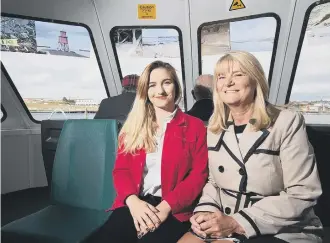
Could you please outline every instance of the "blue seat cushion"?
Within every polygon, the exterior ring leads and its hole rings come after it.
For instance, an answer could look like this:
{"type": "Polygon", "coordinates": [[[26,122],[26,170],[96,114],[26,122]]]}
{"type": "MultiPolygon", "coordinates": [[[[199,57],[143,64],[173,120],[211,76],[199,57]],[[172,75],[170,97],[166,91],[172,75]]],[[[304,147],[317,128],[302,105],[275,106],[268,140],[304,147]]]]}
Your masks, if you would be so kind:
{"type": "Polygon", "coordinates": [[[81,242],[97,229],[104,224],[110,214],[100,210],[86,209],[60,205],[51,205],[35,213],[6,225],[2,229],[2,242],[7,242],[14,243],[18,242],[49,243],[72,243],[81,242]]]}

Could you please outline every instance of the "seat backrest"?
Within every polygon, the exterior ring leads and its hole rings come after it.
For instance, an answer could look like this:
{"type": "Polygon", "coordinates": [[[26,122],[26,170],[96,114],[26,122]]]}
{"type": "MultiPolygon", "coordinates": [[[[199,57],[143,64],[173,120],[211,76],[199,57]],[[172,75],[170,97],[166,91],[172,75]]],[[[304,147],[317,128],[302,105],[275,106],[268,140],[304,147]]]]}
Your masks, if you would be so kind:
{"type": "Polygon", "coordinates": [[[117,121],[124,122],[126,119],[133,105],[136,94],[131,92],[127,92],[121,94],[117,96],[110,97],[106,99],[102,100],[102,101],[96,114],[95,115],[94,119],[116,119],[117,121]]]}
{"type": "Polygon", "coordinates": [[[67,120],[65,124],[60,136],[56,152],[52,175],[51,194],[52,204],[63,204],[78,207],[99,210],[103,210],[110,207],[115,197],[115,191],[113,186],[112,173],[116,155],[117,147],[117,122],[114,120],[67,120]]]}
{"type": "Polygon", "coordinates": [[[52,177],[52,173],[54,160],[57,146],[59,137],[64,125],[65,121],[66,120],[42,120],[41,123],[41,136],[42,152],[45,170],[46,174],[47,182],[49,186],[51,185],[52,177]]]}
{"type": "Polygon", "coordinates": [[[321,183],[323,192],[321,196],[318,201],[317,205],[315,207],[315,212],[320,218],[323,224],[323,226],[328,227],[330,226],[330,179],[329,174],[330,169],[329,158],[330,130],[330,126],[312,125],[307,125],[307,133],[311,143],[313,145],[316,157],[317,164],[321,183]]]}

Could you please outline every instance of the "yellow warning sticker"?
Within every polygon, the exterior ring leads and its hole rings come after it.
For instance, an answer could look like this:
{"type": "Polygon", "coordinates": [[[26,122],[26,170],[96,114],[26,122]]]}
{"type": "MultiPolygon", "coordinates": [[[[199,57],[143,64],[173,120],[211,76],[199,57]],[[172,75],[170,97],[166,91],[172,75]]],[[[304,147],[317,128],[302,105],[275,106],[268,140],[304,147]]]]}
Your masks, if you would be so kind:
{"type": "Polygon", "coordinates": [[[138,4],[138,19],[156,19],[156,4],[138,4]]]}
{"type": "Polygon", "coordinates": [[[230,8],[229,11],[237,10],[246,8],[242,0],[233,0],[230,8]]]}
{"type": "Polygon", "coordinates": [[[1,39],[1,45],[14,46],[19,46],[17,40],[18,39],[1,39]]]}

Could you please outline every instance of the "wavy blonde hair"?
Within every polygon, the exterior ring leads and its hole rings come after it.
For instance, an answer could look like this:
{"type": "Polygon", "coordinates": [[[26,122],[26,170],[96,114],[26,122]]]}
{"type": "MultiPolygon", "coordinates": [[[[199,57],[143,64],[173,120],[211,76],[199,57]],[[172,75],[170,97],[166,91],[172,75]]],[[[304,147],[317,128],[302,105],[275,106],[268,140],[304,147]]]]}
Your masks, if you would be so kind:
{"type": "Polygon", "coordinates": [[[119,134],[119,146],[124,153],[134,153],[138,150],[143,149],[147,152],[155,152],[156,144],[155,136],[157,127],[156,121],[155,110],[152,103],[148,100],[148,94],[150,75],[153,70],[160,68],[167,70],[175,86],[175,103],[179,102],[181,98],[182,92],[178,77],[175,68],[168,63],[160,61],[154,61],[146,67],[138,81],[136,96],[131,110],[119,134]]]}
{"type": "Polygon", "coordinates": [[[214,111],[210,119],[208,129],[212,132],[217,134],[227,129],[227,123],[230,113],[229,107],[221,100],[217,87],[217,80],[220,73],[224,66],[232,67],[234,63],[238,63],[242,71],[247,74],[251,81],[255,83],[256,87],[253,108],[253,118],[256,120],[253,126],[254,130],[258,130],[269,127],[275,117],[275,107],[268,103],[269,88],[264,71],[259,61],[250,53],[242,51],[231,51],[219,59],[215,66],[214,77],[214,90],[213,94],[214,106],[214,111]]]}

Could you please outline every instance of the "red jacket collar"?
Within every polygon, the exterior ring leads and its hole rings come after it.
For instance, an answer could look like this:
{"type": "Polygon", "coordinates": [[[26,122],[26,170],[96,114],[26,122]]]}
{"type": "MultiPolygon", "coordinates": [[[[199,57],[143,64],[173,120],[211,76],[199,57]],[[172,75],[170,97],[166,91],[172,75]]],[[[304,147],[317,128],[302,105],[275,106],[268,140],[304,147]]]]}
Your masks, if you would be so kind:
{"type": "Polygon", "coordinates": [[[186,125],[187,121],[186,122],[186,117],[185,113],[183,113],[181,109],[178,106],[177,111],[175,115],[169,124],[178,125],[178,126],[182,125],[186,125]]]}

